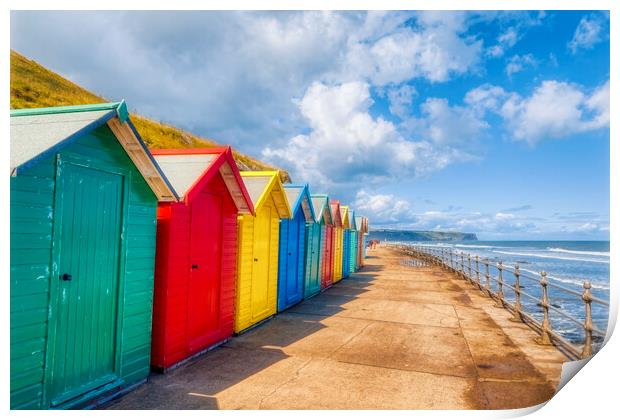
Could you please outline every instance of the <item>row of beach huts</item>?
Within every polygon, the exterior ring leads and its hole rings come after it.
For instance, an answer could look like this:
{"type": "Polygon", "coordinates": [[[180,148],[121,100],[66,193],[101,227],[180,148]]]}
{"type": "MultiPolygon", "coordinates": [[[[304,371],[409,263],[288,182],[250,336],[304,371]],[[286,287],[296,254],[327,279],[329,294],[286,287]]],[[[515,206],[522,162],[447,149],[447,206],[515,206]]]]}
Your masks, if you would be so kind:
{"type": "Polygon", "coordinates": [[[324,194],[312,194],[307,184],[282,184],[279,171],[239,172],[230,148],[149,150],[131,122],[125,102],[11,111],[10,253],[11,407],[33,409],[90,407],[145,381],[151,369],[166,371],[318,293],[364,266],[368,220],[324,194]]]}

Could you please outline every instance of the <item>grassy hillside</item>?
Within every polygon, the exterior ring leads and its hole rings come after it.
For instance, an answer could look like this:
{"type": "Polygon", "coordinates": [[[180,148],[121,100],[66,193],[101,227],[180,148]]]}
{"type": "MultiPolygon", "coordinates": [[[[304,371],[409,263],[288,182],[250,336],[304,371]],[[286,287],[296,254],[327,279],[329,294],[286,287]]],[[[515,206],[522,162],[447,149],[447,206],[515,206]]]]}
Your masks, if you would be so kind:
{"type": "MultiPolygon", "coordinates": [[[[107,99],[90,92],[14,51],[11,51],[10,81],[11,109],[75,105],[111,102],[107,99]]],[[[157,122],[147,118],[132,114],[131,118],[146,143],[152,148],[181,148],[214,147],[219,145],[214,141],[205,139],[175,127],[157,122]]],[[[235,159],[241,170],[272,170],[276,168],[246,155],[235,152],[235,159]]],[[[283,181],[290,181],[287,171],[283,173],[283,181]]]]}

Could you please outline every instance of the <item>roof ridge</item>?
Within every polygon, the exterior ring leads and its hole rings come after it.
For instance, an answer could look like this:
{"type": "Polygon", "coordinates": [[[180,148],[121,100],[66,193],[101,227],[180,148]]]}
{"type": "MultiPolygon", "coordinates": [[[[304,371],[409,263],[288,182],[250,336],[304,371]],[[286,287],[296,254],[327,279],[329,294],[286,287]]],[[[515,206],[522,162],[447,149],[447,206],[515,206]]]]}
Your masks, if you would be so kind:
{"type": "Polygon", "coordinates": [[[13,117],[30,116],[41,115],[60,114],[69,113],[88,112],[110,110],[116,110],[119,119],[123,122],[127,120],[129,116],[124,99],[123,101],[118,102],[94,104],[76,105],[39,108],[30,108],[10,110],[10,116],[13,117]]]}

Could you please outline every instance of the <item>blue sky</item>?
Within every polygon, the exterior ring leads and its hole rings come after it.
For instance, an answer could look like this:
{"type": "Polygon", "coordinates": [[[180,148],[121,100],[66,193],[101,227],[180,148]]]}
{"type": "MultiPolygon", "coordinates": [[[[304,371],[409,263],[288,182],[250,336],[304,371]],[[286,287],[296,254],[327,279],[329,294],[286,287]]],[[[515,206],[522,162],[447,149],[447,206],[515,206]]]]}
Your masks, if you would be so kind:
{"type": "Polygon", "coordinates": [[[609,15],[598,11],[526,12],[251,12],[11,12],[11,47],[93,91],[112,99],[125,98],[132,109],[153,118],[171,123],[289,169],[295,182],[310,182],[313,192],[326,192],[369,216],[373,226],[468,231],[484,239],[609,239],[609,15]]]}

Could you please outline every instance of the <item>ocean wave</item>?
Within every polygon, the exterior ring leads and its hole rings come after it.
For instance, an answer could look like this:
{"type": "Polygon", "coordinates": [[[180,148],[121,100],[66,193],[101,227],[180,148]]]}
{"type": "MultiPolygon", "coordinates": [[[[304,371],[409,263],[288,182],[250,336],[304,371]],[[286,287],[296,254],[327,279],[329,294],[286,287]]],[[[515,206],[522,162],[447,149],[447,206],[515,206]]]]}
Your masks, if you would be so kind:
{"type": "Polygon", "coordinates": [[[609,257],[611,253],[607,252],[585,251],[580,251],[570,250],[562,248],[547,248],[548,251],[562,253],[566,253],[579,255],[600,256],[609,257]]]}
{"type": "Polygon", "coordinates": [[[582,258],[548,255],[532,253],[519,252],[509,251],[501,251],[493,250],[492,252],[501,254],[510,255],[526,256],[538,258],[551,259],[587,262],[607,264],[610,264],[610,262],[605,260],[582,258]]]}
{"type": "Polygon", "coordinates": [[[459,248],[472,248],[485,249],[500,248],[504,248],[506,247],[501,247],[482,245],[471,245],[457,244],[453,246],[459,248]]]}
{"type": "MultiPolygon", "coordinates": [[[[583,289],[584,279],[579,279],[559,277],[554,275],[549,275],[548,273],[547,278],[550,280],[559,282],[564,284],[568,284],[576,286],[581,290],[583,289]]],[[[609,290],[609,286],[603,285],[596,283],[591,282],[592,288],[595,289],[605,290],[609,290]]],[[[540,277],[540,272],[523,268],[524,267],[520,267],[520,270],[528,273],[534,275],[532,276],[540,277]]]]}

